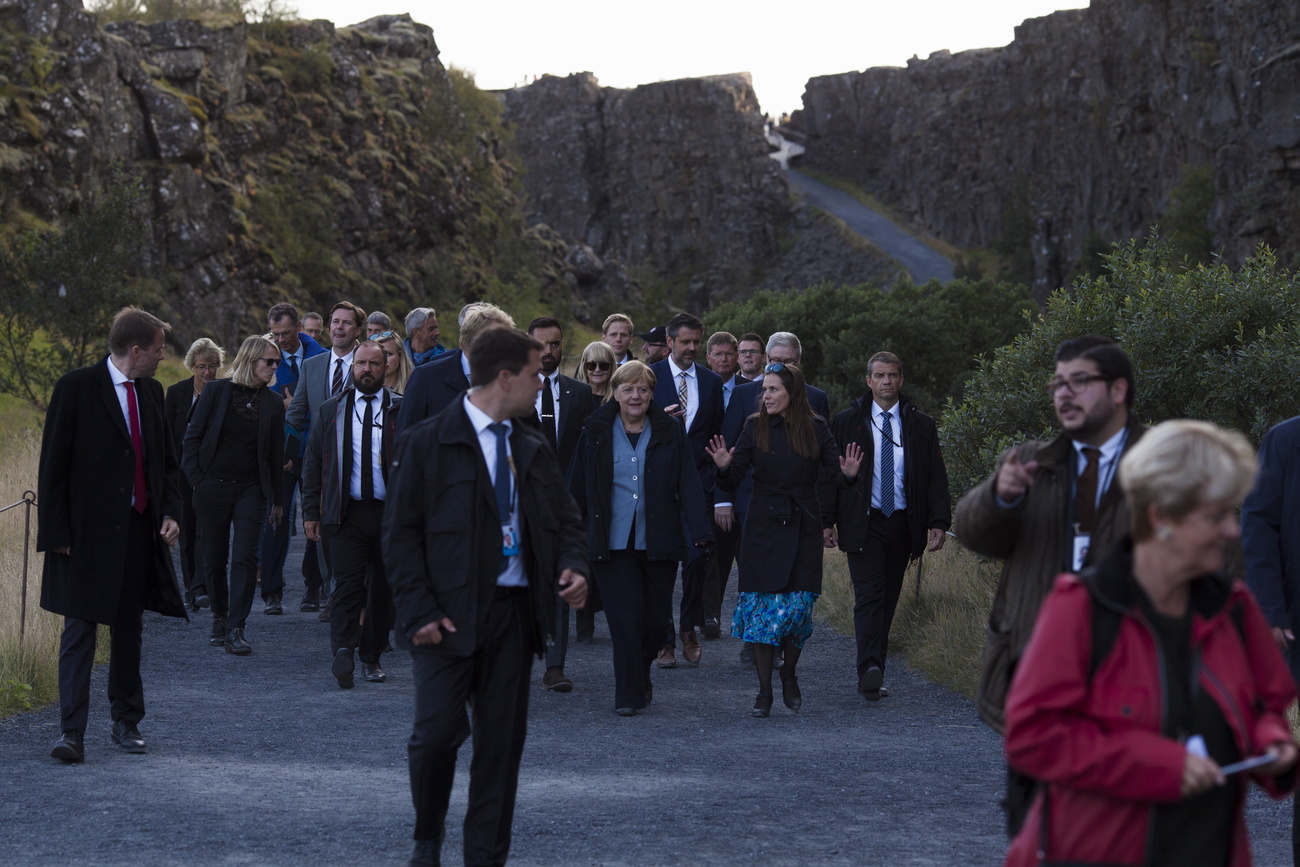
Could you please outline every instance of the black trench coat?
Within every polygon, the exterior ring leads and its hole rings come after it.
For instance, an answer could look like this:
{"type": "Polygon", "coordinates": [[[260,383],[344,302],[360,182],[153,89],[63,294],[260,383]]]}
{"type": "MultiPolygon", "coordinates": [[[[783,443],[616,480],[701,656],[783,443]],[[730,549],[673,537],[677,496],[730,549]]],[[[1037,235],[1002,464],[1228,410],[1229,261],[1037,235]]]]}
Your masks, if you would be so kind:
{"type": "Polygon", "coordinates": [[[753,426],[760,420],[757,414],[746,420],[729,469],[717,471],[717,484],[725,490],[734,490],[752,467],[754,485],[747,518],[742,531],[738,589],[742,592],[780,593],[797,592],[821,593],[823,526],[817,492],[819,480],[838,487],[847,487],[855,482],[844,477],[839,467],[839,450],[826,422],[815,416],[812,420],[821,456],[808,459],[792,452],[787,441],[783,416],[769,417],[771,452],[757,452],[753,439],[753,426]]]}

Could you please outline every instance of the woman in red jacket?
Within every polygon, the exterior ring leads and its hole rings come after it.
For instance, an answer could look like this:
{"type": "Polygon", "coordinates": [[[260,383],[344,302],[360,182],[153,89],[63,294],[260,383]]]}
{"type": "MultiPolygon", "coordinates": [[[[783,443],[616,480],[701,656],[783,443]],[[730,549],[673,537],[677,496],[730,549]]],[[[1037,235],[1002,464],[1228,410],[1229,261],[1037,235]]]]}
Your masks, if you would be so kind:
{"type": "Polygon", "coordinates": [[[1132,534],[1082,575],[1062,575],[1044,605],[1014,679],[1007,706],[1006,752],[1011,765],[1042,782],[1032,810],[1008,852],[1006,865],[1060,864],[1249,865],[1251,855],[1243,816],[1248,776],[1279,797],[1291,789],[1297,752],[1284,712],[1297,695],[1285,665],[1250,591],[1222,576],[1225,544],[1238,537],[1236,510],[1256,474],[1253,452],[1243,438],[1203,422],[1173,421],[1154,427],[1122,460],[1119,475],[1132,517],[1132,534]],[[1261,756],[1262,765],[1235,773],[1232,764],[1261,756]]]}

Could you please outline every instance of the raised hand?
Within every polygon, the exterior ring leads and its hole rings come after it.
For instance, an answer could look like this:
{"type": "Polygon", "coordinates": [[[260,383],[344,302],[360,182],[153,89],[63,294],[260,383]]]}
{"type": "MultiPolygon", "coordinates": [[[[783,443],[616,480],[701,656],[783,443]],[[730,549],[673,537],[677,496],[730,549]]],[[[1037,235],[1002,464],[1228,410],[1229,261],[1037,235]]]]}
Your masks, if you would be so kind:
{"type": "Polygon", "coordinates": [[[846,447],[844,453],[840,458],[840,464],[841,470],[844,476],[849,479],[854,479],[858,474],[861,464],[863,456],[863,452],[860,446],[855,442],[850,442],[846,447]]]}
{"type": "Polygon", "coordinates": [[[1019,499],[1033,482],[1035,473],[1038,467],[1038,461],[1021,462],[1017,453],[1012,451],[1002,465],[998,472],[996,482],[996,491],[998,496],[1007,503],[1011,503],[1019,499]]]}
{"type": "Polygon", "coordinates": [[[705,445],[705,451],[714,462],[719,469],[725,469],[730,466],[734,452],[734,448],[728,450],[726,446],[725,438],[720,435],[715,435],[709,445],[705,445]]]}

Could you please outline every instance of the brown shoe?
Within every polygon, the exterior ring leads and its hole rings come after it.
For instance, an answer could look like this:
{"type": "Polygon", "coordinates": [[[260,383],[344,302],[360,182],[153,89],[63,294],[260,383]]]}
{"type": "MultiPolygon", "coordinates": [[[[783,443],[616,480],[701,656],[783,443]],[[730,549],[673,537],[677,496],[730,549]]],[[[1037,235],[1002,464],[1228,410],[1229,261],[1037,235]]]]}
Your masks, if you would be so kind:
{"type": "Polygon", "coordinates": [[[654,664],[659,668],[675,668],[676,664],[675,651],[673,645],[664,645],[657,657],[654,664]]]}
{"type": "Polygon", "coordinates": [[[560,693],[567,693],[572,691],[573,687],[572,681],[565,674],[562,666],[554,666],[547,669],[543,676],[542,683],[549,690],[560,693]]]}
{"type": "Polygon", "coordinates": [[[682,642],[682,655],[684,660],[692,664],[699,664],[702,654],[702,649],[699,640],[698,635],[694,629],[683,631],[680,634],[682,642]]]}

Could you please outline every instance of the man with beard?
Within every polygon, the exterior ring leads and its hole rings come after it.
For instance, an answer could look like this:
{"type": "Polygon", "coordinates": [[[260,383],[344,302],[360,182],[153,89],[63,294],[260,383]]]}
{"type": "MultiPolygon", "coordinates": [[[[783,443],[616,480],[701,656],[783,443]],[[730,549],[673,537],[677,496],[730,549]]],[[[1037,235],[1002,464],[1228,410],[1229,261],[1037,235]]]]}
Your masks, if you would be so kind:
{"type": "MultiPolygon", "coordinates": [[[[670,357],[650,366],[656,377],[654,401],[684,423],[689,452],[694,458],[704,492],[713,491],[714,465],[705,448],[720,431],[724,414],[722,380],[717,374],[697,364],[696,359],[703,340],[703,323],[693,315],[682,313],[673,317],[666,328],[670,357]]],[[[683,658],[690,663],[698,663],[702,654],[697,628],[704,625],[704,587],[710,563],[708,549],[692,547],[682,567],[683,596],[680,606],[680,633],[683,643],[683,658]]],[[[672,623],[668,623],[665,643],[655,663],[662,668],[675,667],[675,639],[672,623]]]]}
{"type": "MultiPolygon", "coordinates": [[[[561,472],[567,471],[586,419],[596,408],[591,386],[557,372],[564,353],[562,325],[554,318],[542,317],[530,322],[528,333],[542,344],[540,359],[543,382],[534,404],[535,414],[542,433],[557,455],[561,472]]],[[[551,691],[566,693],[572,690],[572,681],[565,673],[564,668],[569,636],[568,604],[557,596],[556,605],[556,636],[546,655],[546,668],[542,683],[551,691]]],[[[578,640],[590,642],[594,628],[595,599],[589,599],[588,605],[576,612],[578,640]]]]}
{"type": "MultiPolygon", "coordinates": [[[[1031,635],[1042,602],[1059,572],[1076,572],[1098,561],[1129,529],[1129,516],[1117,475],[1121,457],[1146,431],[1131,414],[1135,390],[1131,361],[1121,348],[1106,337],[1084,336],[1062,342],[1055,352],[1055,373],[1047,386],[1063,434],[1050,442],[1030,441],[1003,453],[993,474],[965,495],[956,508],[955,523],[958,540],[976,553],[1005,560],[989,618],[977,702],[980,718],[1001,734],[1003,730],[1005,702],[1016,664],[1031,635]]],[[[1017,833],[1032,800],[1035,781],[1009,768],[1006,809],[1010,837],[1017,833]]]]}
{"type": "Polygon", "coordinates": [[[667,342],[667,335],[664,326],[656,326],[648,332],[636,334],[643,342],[643,348],[646,364],[652,365],[665,359],[669,356],[670,352],[667,342]]]}
{"type": "Polygon", "coordinates": [[[387,680],[380,663],[394,616],[392,597],[386,577],[381,545],[382,520],[395,434],[395,420],[401,399],[383,387],[387,360],[379,343],[365,342],[356,347],[352,367],[353,387],[325,402],[311,431],[304,461],[303,492],[304,529],[309,540],[320,541],[322,527],[328,536],[335,585],[330,616],[332,672],[342,689],[352,688],[354,680],[354,653],[359,651],[365,680],[378,683],[387,680]],[[360,621],[363,607],[366,612],[364,627],[360,621]]]}

